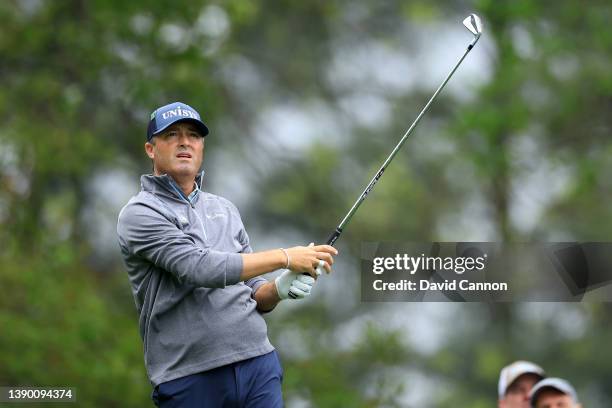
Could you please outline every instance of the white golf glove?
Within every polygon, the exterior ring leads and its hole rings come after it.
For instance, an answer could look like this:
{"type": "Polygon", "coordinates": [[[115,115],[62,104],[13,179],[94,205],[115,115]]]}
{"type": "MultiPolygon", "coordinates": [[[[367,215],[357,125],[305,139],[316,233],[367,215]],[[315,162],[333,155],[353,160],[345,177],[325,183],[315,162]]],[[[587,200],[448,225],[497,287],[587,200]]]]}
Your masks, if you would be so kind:
{"type": "Polygon", "coordinates": [[[274,282],[279,296],[282,299],[289,299],[289,291],[295,295],[295,299],[302,299],[308,297],[314,284],[315,280],[312,276],[298,272],[294,272],[290,270],[285,270],[282,274],[277,277],[274,282]]]}

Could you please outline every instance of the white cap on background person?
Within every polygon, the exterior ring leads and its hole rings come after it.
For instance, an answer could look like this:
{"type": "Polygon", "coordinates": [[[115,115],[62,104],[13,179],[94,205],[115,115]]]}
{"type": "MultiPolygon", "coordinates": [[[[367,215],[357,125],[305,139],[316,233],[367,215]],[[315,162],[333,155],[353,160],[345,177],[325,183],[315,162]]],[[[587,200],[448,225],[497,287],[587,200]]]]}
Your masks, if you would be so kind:
{"type": "Polygon", "coordinates": [[[568,381],[560,378],[546,378],[537,383],[532,390],[530,396],[532,407],[537,407],[540,399],[547,398],[555,398],[556,406],[566,406],[572,408],[578,406],[578,399],[576,391],[568,381]],[[545,395],[547,391],[553,391],[552,395],[549,396],[545,395]],[[564,402],[560,402],[562,398],[564,402]]]}
{"type": "Polygon", "coordinates": [[[498,395],[500,399],[502,399],[513,382],[523,375],[528,374],[533,374],[541,378],[545,378],[545,372],[539,365],[526,361],[517,361],[501,369],[498,386],[498,395]]]}

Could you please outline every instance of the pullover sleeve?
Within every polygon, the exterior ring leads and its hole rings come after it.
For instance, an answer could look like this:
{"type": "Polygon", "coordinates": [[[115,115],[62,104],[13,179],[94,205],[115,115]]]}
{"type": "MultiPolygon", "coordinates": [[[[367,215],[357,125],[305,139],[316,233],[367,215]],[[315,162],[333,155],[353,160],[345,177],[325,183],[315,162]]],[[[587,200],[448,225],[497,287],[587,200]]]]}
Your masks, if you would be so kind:
{"type": "MultiPolygon", "coordinates": [[[[259,288],[259,287],[268,282],[267,279],[260,277],[262,276],[258,276],[245,281],[246,285],[250,287],[252,291],[252,295],[250,296],[254,296],[254,295],[259,288]]],[[[243,253],[251,253],[253,252],[250,246],[247,246],[248,251],[243,249],[243,253]]]]}
{"type": "Polygon", "coordinates": [[[237,253],[221,252],[202,248],[196,244],[194,240],[161,214],[148,206],[138,203],[134,203],[125,207],[119,216],[117,228],[120,244],[127,253],[134,256],[140,257],[167,271],[176,277],[179,281],[200,287],[219,288],[238,283],[242,272],[243,264],[241,255],[237,253]]]}
{"type": "MultiPolygon", "coordinates": [[[[252,253],[253,251],[250,245],[250,240],[240,216],[239,212],[236,207],[232,203],[231,208],[233,210],[240,221],[242,228],[240,234],[240,242],[242,246],[241,253],[252,253]]],[[[245,281],[245,284],[251,288],[252,292],[252,297],[254,296],[259,287],[268,282],[267,279],[258,276],[245,281]]]]}

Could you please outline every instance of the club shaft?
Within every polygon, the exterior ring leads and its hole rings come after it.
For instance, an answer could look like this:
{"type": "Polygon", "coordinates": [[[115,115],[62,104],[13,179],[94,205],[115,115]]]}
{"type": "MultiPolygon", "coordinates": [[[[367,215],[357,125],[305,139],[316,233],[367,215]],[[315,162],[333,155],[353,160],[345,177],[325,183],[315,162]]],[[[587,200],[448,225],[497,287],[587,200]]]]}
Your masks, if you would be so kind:
{"type": "Polygon", "coordinates": [[[442,83],[440,85],[398,143],[386,159],[380,168],[340,223],[333,233],[329,237],[327,241],[327,245],[333,245],[337,240],[357,210],[382,176],[387,167],[396,155],[412,132],[423,116],[428,110],[432,103],[450,79],[477,41],[479,37],[476,37],[473,42],[469,45],[464,53],[442,83]]]}

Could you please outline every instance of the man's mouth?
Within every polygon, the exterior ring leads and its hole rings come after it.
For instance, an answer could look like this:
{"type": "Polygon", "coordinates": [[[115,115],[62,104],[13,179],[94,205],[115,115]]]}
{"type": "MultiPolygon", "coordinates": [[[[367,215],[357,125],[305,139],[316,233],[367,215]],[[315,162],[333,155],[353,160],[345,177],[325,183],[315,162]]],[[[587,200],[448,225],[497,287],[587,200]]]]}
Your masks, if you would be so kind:
{"type": "Polygon", "coordinates": [[[178,158],[192,158],[191,154],[184,152],[180,153],[179,153],[175,156],[178,158]]]}

